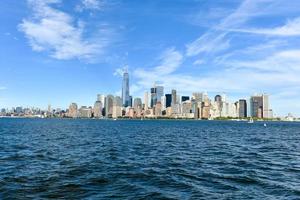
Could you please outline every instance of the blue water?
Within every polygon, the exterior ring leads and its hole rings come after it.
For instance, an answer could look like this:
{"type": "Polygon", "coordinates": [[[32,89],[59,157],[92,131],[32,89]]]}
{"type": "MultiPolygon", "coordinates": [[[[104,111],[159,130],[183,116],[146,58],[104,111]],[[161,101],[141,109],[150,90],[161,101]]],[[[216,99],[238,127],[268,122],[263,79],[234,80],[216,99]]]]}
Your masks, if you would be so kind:
{"type": "Polygon", "coordinates": [[[0,119],[0,199],[39,199],[58,198],[73,199],[300,199],[300,123],[269,122],[265,128],[262,123],[249,124],[245,122],[213,121],[120,121],[92,120],[50,119],[0,119]]]}

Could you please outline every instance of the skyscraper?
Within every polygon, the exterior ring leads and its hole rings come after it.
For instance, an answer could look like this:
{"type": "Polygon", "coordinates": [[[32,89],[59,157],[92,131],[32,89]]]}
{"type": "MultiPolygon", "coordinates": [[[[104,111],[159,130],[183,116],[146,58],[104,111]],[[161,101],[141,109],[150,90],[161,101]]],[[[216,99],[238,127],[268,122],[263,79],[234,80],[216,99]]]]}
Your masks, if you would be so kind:
{"type": "Polygon", "coordinates": [[[263,95],[257,95],[251,96],[250,101],[250,114],[252,117],[265,118],[272,118],[272,109],[270,109],[269,100],[269,95],[265,94],[261,94],[263,95]]]}
{"type": "Polygon", "coordinates": [[[156,91],[156,87],[154,85],[154,87],[150,89],[151,95],[151,100],[150,104],[151,108],[155,107],[153,106],[156,105],[157,99],[156,91]]]}
{"type": "Polygon", "coordinates": [[[166,108],[166,97],[163,95],[161,98],[161,109],[163,112],[166,108]]]}
{"type": "Polygon", "coordinates": [[[149,99],[148,92],[145,92],[144,95],[144,109],[147,110],[149,106],[149,99]]]}
{"type": "Polygon", "coordinates": [[[184,102],[190,99],[190,97],[188,96],[182,96],[181,98],[181,102],[184,102]]]}
{"type": "Polygon", "coordinates": [[[269,104],[269,96],[267,94],[263,94],[262,96],[263,102],[263,118],[270,118],[270,114],[269,111],[270,113],[269,104]]]}
{"type": "Polygon", "coordinates": [[[101,94],[98,94],[97,97],[97,101],[100,101],[102,104],[103,107],[105,104],[105,95],[101,94]]]}
{"type": "Polygon", "coordinates": [[[177,98],[176,91],[174,88],[171,92],[172,96],[171,104],[176,104],[177,102],[177,98]]]}
{"type": "Polygon", "coordinates": [[[128,107],[129,105],[130,98],[129,93],[129,75],[127,71],[126,70],[123,74],[122,90],[122,102],[124,107],[128,107]]]}
{"type": "Polygon", "coordinates": [[[133,97],[131,96],[129,96],[129,102],[128,106],[132,107],[133,103],[133,97]]]}
{"type": "Polygon", "coordinates": [[[242,99],[240,99],[238,105],[239,103],[239,110],[238,117],[243,118],[247,117],[247,104],[246,100],[242,99]]]}
{"type": "Polygon", "coordinates": [[[116,96],[115,98],[114,96],[113,103],[112,116],[113,118],[117,118],[122,116],[122,99],[118,96],[116,96]]]}
{"type": "Polygon", "coordinates": [[[161,98],[164,94],[164,87],[162,86],[157,86],[155,84],[153,88],[151,88],[151,107],[153,107],[157,104],[156,103],[161,101],[161,98]]]}
{"type": "Polygon", "coordinates": [[[134,98],[134,105],[133,103],[134,107],[133,105],[134,109],[141,109],[142,107],[142,102],[141,98],[134,98]]]}
{"type": "Polygon", "coordinates": [[[106,99],[105,108],[105,113],[106,117],[110,117],[111,118],[113,113],[113,109],[114,97],[113,95],[107,95],[106,99]]]}
{"type": "Polygon", "coordinates": [[[78,116],[78,107],[76,103],[71,103],[69,107],[69,109],[68,116],[74,118],[78,116]]]}
{"type": "Polygon", "coordinates": [[[94,104],[93,112],[94,116],[94,118],[98,118],[102,117],[102,110],[103,106],[102,102],[97,100],[94,104]]]}
{"type": "Polygon", "coordinates": [[[222,102],[222,98],[221,95],[216,95],[215,98],[215,102],[222,102]]]}
{"type": "Polygon", "coordinates": [[[171,107],[172,99],[172,95],[171,94],[167,94],[165,95],[166,99],[166,108],[171,107]]]}
{"type": "Polygon", "coordinates": [[[156,97],[157,101],[159,101],[160,103],[161,99],[161,98],[164,94],[164,87],[162,86],[156,86],[157,99],[156,97]]]}

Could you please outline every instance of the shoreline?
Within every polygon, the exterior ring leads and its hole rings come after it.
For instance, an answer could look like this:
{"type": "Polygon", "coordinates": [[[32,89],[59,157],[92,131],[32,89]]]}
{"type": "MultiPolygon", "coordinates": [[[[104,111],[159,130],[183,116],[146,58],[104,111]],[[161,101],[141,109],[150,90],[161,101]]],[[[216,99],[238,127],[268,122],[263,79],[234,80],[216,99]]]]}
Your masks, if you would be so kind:
{"type": "MultiPolygon", "coordinates": [[[[71,120],[95,120],[114,121],[222,121],[241,122],[247,122],[250,120],[248,119],[234,119],[232,118],[228,119],[224,118],[218,119],[202,119],[182,118],[77,118],[57,117],[46,117],[28,116],[30,117],[22,116],[0,116],[0,119],[52,119],[71,120]]],[[[272,119],[254,119],[254,122],[300,122],[300,119],[294,120],[290,120],[272,119]]]]}

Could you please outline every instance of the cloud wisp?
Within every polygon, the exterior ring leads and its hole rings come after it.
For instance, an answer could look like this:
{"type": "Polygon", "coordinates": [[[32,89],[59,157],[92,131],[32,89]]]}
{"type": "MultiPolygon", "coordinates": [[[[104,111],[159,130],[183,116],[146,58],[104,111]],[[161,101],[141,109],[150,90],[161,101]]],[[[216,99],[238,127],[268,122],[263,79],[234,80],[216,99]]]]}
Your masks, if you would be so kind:
{"type": "Polygon", "coordinates": [[[99,42],[94,43],[94,38],[86,39],[84,34],[85,28],[85,22],[78,20],[76,20],[70,15],[53,7],[53,5],[61,3],[61,0],[29,0],[28,3],[31,8],[33,13],[31,18],[23,19],[22,23],[18,26],[19,30],[23,32],[28,39],[30,45],[34,51],[43,52],[41,51],[49,52],[51,57],[58,59],[89,59],[98,54],[100,54],[108,43],[108,39],[96,40],[99,42]]]}

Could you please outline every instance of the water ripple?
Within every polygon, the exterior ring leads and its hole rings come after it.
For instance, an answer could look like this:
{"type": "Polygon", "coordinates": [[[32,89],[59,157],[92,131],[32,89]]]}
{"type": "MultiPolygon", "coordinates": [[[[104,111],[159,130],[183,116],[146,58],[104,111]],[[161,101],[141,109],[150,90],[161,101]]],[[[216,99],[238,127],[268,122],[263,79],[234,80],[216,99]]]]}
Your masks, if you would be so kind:
{"type": "Polygon", "coordinates": [[[38,119],[0,119],[0,199],[145,199],[300,199],[300,123],[269,122],[267,129],[261,123],[249,124],[242,122],[192,121],[129,121],[38,119]]]}

